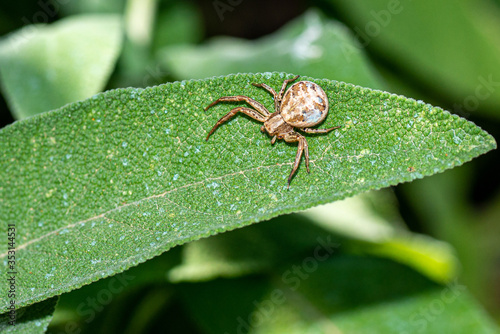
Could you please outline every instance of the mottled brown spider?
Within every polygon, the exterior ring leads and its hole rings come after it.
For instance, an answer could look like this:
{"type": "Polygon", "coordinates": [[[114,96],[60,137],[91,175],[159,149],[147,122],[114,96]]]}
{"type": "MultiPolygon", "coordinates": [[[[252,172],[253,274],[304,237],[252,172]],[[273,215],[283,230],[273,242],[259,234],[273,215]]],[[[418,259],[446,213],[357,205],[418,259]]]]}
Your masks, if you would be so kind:
{"type": "Polygon", "coordinates": [[[263,83],[257,84],[252,82],[252,85],[264,88],[274,96],[275,112],[271,113],[260,103],[253,99],[243,95],[221,97],[205,108],[205,111],[219,102],[229,102],[244,101],[256,110],[245,107],[237,107],[233,109],[218,121],[207,135],[206,140],[208,140],[210,136],[220,125],[228,120],[239,112],[241,112],[264,124],[261,128],[261,132],[266,132],[272,137],[271,144],[275,143],[276,139],[283,139],[287,142],[298,142],[298,148],[295,160],[290,174],[288,178],[288,187],[289,189],[291,180],[299,165],[303,151],[304,152],[307,172],[309,173],[309,158],[308,145],[305,137],[294,130],[299,130],[308,133],[327,133],[341,126],[337,126],[326,129],[317,129],[309,128],[322,122],[328,114],[328,99],[325,93],[321,87],[313,82],[305,81],[300,81],[294,84],[285,92],[286,86],[291,82],[295,81],[300,76],[298,75],[292,79],[284,80],[280,91],[278,94],[269,86],[263,83]]]}

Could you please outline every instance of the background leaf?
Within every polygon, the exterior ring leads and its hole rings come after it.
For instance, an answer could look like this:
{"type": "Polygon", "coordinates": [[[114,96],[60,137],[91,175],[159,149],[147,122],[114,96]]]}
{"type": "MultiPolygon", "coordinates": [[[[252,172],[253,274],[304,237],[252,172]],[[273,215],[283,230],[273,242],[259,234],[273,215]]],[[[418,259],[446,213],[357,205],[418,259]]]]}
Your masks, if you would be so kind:
{"type": "Polygon", "coordinates": [[[181,45],[165,47],[159,52],[158,61],[178,79],[202,78],[218,75],[224,75],[241,72],[292,71],[308,76],[319,78],[328,78],[377,89],[383,88],[378,75],[367,61],[366,57],[356,45],[354,38],[343,25],[336,21],[326,19],[316,10],[309,10],[303,15],[283,27],[274,33],[253,41],[227,37],[216,37],[202,45],[181,45]]]}
{"type": "Polygon", "coordinates": [[[200,325],[203,333],[243,332],[260,333],[433,333],[495,333],[497,329],[470,297],[466,287],[454,282],[446,286],[440,286],[419,275],[407,267],[382,259],[359,257],[335,253],[325,261],[316,261],[315,267],[310,260],[289,263],[275,270],[274,280],[269,281],[259,277],[225,280],[221,279],[195,285],[179,285],[183,303],[200,325]]]}
{"type": "MultiPolygon", "coordinates": [[[[461,164],[497,146],[494,139],[472,123],[427,104],[402,97],[338,82],[308,78],[320,84],[328,94],[331,106],[330,115],[322,127],[342,124],[343,128],[327,136],[308,136],[312,173],[307,175],[302,167],[288,192],[286,181],[297,147],[278,143],[273,148],[256,123],[243,117],[238,117],[219,129],[210,141],[205,142],[206,133],[221,115],[229,111],[232,105],[222,104],[205,113],[202,108],[221,95],[248,94],[272,108],[271,96],[249,83],[263,82],[277,88],[287,75],[281,73],[235,75],[195,81],[179,82],[146,89],[121,89],[107,92],[7,127],[0,131],[0,218],[2,230],[6,228],[5,222],[15,223],[19,232],[17,253],[18,261],[33,272],[20,271],[19,305],[28,305],[124,270],[185,242],[363,192],[430,175],[461,164]]],[[[3,243],[0,257],[5,258],[6,247],[3,243]]]]}
{"type": "Polygon", "coordinates": [[[423,95],[447,101],[456,113],[466,116],[470,113],[481,112],[490,117],[499,118],[500,98],[500,68],[497,63],[500,56],[500,35],[499,8],[485,1],[478,2],[446,0],[430,4],[410,1],[392,2],[378,0],[364,2],[358,5],[350,1],[328,1],[338,14],[345,19],[352,28],[361,48],[365,47],[372,51],[381,66],[394,73],[393,80],[405,74],[406,78],[403,82],[399,79],[391,85],[391,92],[406,93],[399,88],[409,85],[419,87],[420,92],[411,96],[419,97],[423,95]],[[421,22],[425,17],[425,25],[421,22]]]}
{"type": "Polygon", "coordinates": [[[3,92],[15,116],[19,119],[61,107],[65,104],[87,98],[103,89],[113,69],[121,47],[122,39],[121,18],[117,15],[81,15],[70,17],[50,25],[29,25],[1,40],[0,45],[0,76],[2,84],[3,92]]]}
{"type": "Polygon", "coordinates": [[[0,332],[5,333],[33,334],[40,333],[45,333],[50,322],[51,322],[53,314],[58,298],[59,297],[55,297],[30,306],[19,308],[16,307],[16,318],[15,325],[10,325],[8,321],[12,321],[9,317],[9,313],[0,314],[0,332]]]}

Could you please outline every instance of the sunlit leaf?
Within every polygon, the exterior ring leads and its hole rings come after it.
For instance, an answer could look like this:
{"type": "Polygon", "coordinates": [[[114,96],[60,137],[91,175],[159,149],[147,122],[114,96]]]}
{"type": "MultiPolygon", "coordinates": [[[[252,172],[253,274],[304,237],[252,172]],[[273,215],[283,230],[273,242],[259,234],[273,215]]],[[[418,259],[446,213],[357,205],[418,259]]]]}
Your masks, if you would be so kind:
{"type": "MultiPolygon", "coordinates": [[[[204,141],[208,131],[235,104],[219,104],[206,112],[202,109],[221,95],[250,95],[271,109],[274,105],[271,96],[250,83],[263,82],[277,88],[291,74],[265,73],[234,75],[203,80],[178,82],[145,89],[128,88],[111,91],[11,125],[0,131],[0,233],[6,234],[7,223],[17,226],[16,253],[20,278],[18,304],[23,306],[54,296],[116,273],[158,255],[176,245],[312,206],[337,200],[372,189],[376,189],[437,173],[461,164],[496,147],[494,139],[472,123],[422,102],[340,82],[303,77],[322,86],[330,99],[330,115],[321,127],[341,125],[341,129],[326,135],[307,135],[311,160],[311,174],[301,166],[288,191],[286,181],[296,153],[296,146],[279,142],[272,146],[268,136],[260,132],[260,124],[240,115],[216,131],[209,141],[204,141]]],[[[7,243],[1,243],[0,259],[6,259],[7,243]]],[[[0,293],[5,294],[3,284],[0,293]]]]}

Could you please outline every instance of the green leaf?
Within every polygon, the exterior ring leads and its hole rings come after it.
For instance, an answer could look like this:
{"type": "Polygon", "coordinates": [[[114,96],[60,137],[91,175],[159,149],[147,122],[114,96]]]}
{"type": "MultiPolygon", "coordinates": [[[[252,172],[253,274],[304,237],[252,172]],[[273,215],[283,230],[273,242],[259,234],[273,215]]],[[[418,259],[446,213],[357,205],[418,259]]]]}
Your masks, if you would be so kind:
{"type": "Polygon", "coordinates": [[[314,258],[312,251],[307,258],[277,269],[272,280],[265,280],[260,277],[213,281],[185,286],[180,285],[183,303],[205,333],[234,333],[238,332],[265,333],[463,333],[495,333],[499,330],[468,292],[466,287],[455,281],[445,286],[437,285],[408,268],[388,260],[366,257],[358,257],[334,253],[327,259],[314,258]]]}
{"type": "Polygon", "coordinates": [[[15,333],[26,334],[45,333],[46,330],[52,318],[58,298],[56,297],[29,306],[15,310],[15,325],[10,324],[11,318],[11,313],[5,313],[0,315],[0,333],[15,333]]]}
{"type": "Polygon", "coordinates": [[[168,7],[160,9],[157,20],[153,45],[155,50],[161,47],[168,45],[191,43],[197,43],[202,39],[203,31],[202,24],[203,20],[200,13],[193,3],[177,1],[176,2],[170,3],[168,7]]]}
{"type": "MultiPolygon", "coordinates": [[[[490,116],[499,117],[500,99],[500,67],[497,62],[500,57],[500,36],[499,9],[486,2],[473,2],[465,0],[449,0],[434,2],[430,5],[420,1],[388,2],[384,0],[368,1],[359,4],[346,0],[341,1],[329,1],[338,13],[350,23],[361,46],[370,48],[381,58],[392,63],[398,73],[406,72],[420,85],[422,90],[431,92],[435,96],[448,99],[453,105],[454,111],[460,113],[483,111],[490,116]]],[[[408,81],[408,74],[404,80],[408,81]]]]}
{"type": "MultiPolygon", "coordinates": [[[[261,124],[240,115],[218,129],[209,141],[205,141],[208,130],[236,104],[220,104],[206,112],[202,109],[221,95],[250,95],[272,110],[272,97],[262,89],[252,86],[251,82],[263,82],[276,88],[293,75],[282,73],[238,75],[172,83],[145,89],[130,88],[114,90],[8,126],[0,131],[0,225],[4,236],[8,222],[16,227],[16,259],[21,265],[18,305],[27,305],[54,296],[116,273],[158,255],[176,245],[316,205],[437,173],[461,164],[496,147],[494,139],[472,123],[422,102],[340,82],[302,77],[320,84],[330,98],[330,115],[321,127],[341,125],[341,129],[327,135],[307,135],[311,160],[311,175],[301,166],[288,191],[286,181],[296,153],[296,146],[280,142],[272,146],[269,137],[259,131],[261,124]]],[[[0,259],[6,259],[7,243],[1,243],[0,259]]],[[[0,260],[3,270],[7,263],[0,260]]]]}
{"type": "Polygon", "coordinates": [[[218,75],[224,75],[241,72],[263,72],[271,70],[275,71],[294,72],[313,77],[334,79],[380,90],[382,86],[363,52],[356,45],[353,37],[345,26],[336,21],[324,19],[316,10],[310,10],[273,34],[261,38],[255,41],[226,37],[218,37],[201,46],[191,45],[183,45],[166,47],[159,54],[158,60],[179,79],[201,78],[218,75]]]}
{"type": "Polygon", "coordinates": [[[81,15],[64,19],[50,25],[29,25],[12,34],[0,41],[0,75],[4,95],[9,103],[11,110],[18,119],[23,118],[60,107],[65,104],[87,98],[103,89],[113,69],[121,48],[122,38],[121,18],[116,15],[81,15]]]}
{"type": "Polygon", "coordinates": [[[378,214],[369,204],[376,204],[378,209],[391,206],[390,202],[395,203],[388,191],[380,190],[366,193],[350,198],[312,208],[296,214],[285,215],[274,218],[267,222],[192,242],[182,247],[182,262],[168,273],[169,280],[174,282],[185,281],[193,282],[213,279],[217,277],[235,277],[256,273],[261,273],[285,262],[292,256],[302,256],[305,250],[317,245],[317,238],[331,238],[345,251],[358,254],[367,254],[390,258],[411,267],[437,282],[445,284],[456,278],[459,265],[454,252],[448,244],[423,235],[412,233],[398,224],[395,220],[402,222],[401,218],[393,213],[389,213],[390,218],[378,214]]]}
{"type": "Polygon", "coordinates": [[[459,264],[454,251],[448,244],[430,237],[411,232],[395,223],[402,222],[402,218],[392,212],[386,218],[369,205],[376,204],[378,209],[389,206],[392,199],[381,191],[367,193],[351,198],[306,210],[300,214],[304,215],[314,223],[338,235],[352,239],[342,244],[351,252],[386,257],[407,265],[411,267],[437,282],[445,284],[456,278],[459,264]]]}

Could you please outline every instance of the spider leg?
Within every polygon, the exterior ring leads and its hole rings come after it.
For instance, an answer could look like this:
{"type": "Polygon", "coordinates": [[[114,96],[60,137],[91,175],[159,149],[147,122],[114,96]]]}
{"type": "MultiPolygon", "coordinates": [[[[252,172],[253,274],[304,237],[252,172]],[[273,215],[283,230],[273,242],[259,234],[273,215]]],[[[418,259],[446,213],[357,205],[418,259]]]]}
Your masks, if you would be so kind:
{"type": "Polygon", "coordinates": [[[249,116],[258,121],[263,122],[267,119],[266,118],[254,110],[249,108],[242,107],[238,107],[233,109],[228,113],[217,121],[217,122],[207,135],[206,140],[208,140],[211,134],[223,123],[227,121],[239,112],[241,112],[249,116]]]}
{"type": "Polygon", "coordinates": [[[246,96],[238,95],[236,96],[227,96],[221,97],[213,102],[205,108],[205,111],[209,109],[211,107],[220,102],[236,102],[243,101],[247,103],[254,108],[264,116],[267,116],[271,114],[262,104],[257,101],[246,96]]]}
{"type": "Polygon", "coordinates": [[[296,132],[292,132],[287,134],[282,138],[287,142],[298,142],[298,148],[295,160],[290,174],[288,180],[288,189],[289,189],[291,181],[299,165],[301,158],[303,152],[304,152],[306,164],[306,168],[308,173],[310,172],[309,167],[309,158],[308,145],[305,137],[296,132]]]}
{"type": "Polygon", "coordinates": [[[297,128],[300,130],[307,133],[327,133],[333,130],[342,127],[340,126],[336,126],[331,128],[326,129],[322,129],[304,128],[297,128]]]}
{"type": "Polygon", "coordinates": [[[261,87],[265,89],[270,93],[273,95],[275,107],[275,111],[278,111],[280,106],[281,100],[279,99],[277,94],[274,89],[266,84],[262,83],[258,84],[259,83],[253,83],[251,84],[257,87],[261,87]]]}
{"type": "Polygon", "coordinates": [[[299,79],[300,75],[297,75],[297,76],[291,79],[284,80],[283,84],[282,85],[281,89],[278,95],[278,99],[280,102],[282,98],[285,91],[286,87],[288,84],[289,83],[295,81],[298,77],[299,79]]]}

